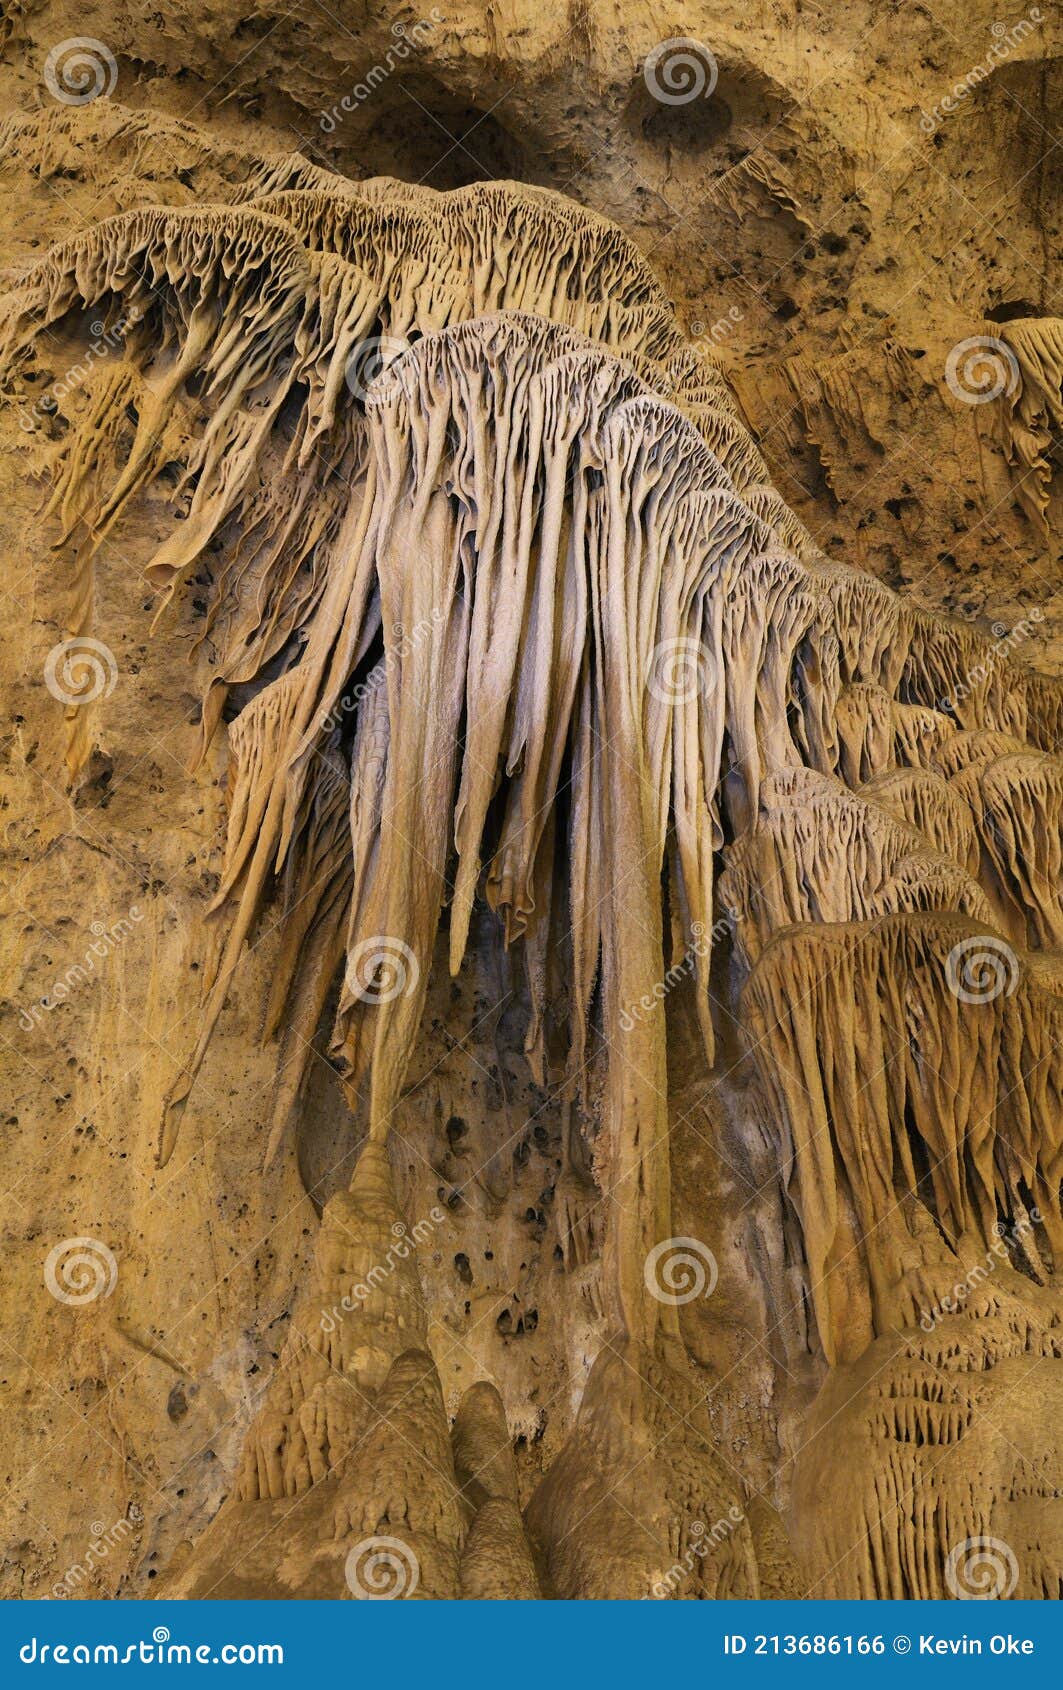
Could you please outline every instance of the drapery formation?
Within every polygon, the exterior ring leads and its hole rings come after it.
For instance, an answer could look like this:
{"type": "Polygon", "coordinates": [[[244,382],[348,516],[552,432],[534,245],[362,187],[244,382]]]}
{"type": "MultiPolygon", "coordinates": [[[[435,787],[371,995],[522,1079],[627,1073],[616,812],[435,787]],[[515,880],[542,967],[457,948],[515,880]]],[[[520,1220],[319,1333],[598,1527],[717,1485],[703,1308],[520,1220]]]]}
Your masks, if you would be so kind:
{"type": "MultiPolygon", "coordinates": [[[[266,1028],[283,1039],[269,1154],[283,1142],[307,1047],[343,970],[330,1048],[355,1097],[366,1093],[370,1143],[384,1143],[417,1035],[441,923],[453,973],[461,968],[478,896],[525,961],[532,1068],[548,1072],[547,1018],[568,1030],[562,1082],[582,1101],[605,1218],[603,1278],[610,1315],[635,1342],[678,1331],[677,1313],[644,1286],[646,1253],[670,1232],[665,1014],[654,988],[687,955],[707,1068],[715,1061],[710,934],[724,909],[751,1067],[803,1243],[803,1269],[825,1359],[842,1363],[917,1315],[951,1261],[990,1239],[999,1220],[1034,1211],[1055,1260],[1060,1237],[1059,982],[1050,953],[1062,944],[1063,690],[969,627],[915,610],[867,575],[826,558],[780,499],[711,359],[687,344],[646,264],[618,230],[552,195],[501,183],[441,196],[385,181],[342,186],[294,158],[265,168],[241,205],[194,212],[130,212],[54,249],[20,279],[6,300],[0,354],[17,362],[45,329],[73,336],[89,314],[121,327],[120,348],[87,385],[50,457],[51,501],[71,589],[70,635],[92,635],[93,577],[101,547],[135,496],[175,461],[182,468],[173,529],[144,570],[162,604],[206,561],[213,579],[200,644],[211,673],[202,708],[204,749],[228,708],[232,777],[224,868],[212,918],[224,932],[199,1039],[167,1110],[159,1147],[165,1161],[256,916],[275,892],[285,915],[266,1028]],[[912,1264],[910,1196],[914,1191],[944,1250],[934,1274],[912,1264]],[[966,978],[967,949],[989,937],[1007,977],[995,993],[966,978]]],[[[1035,437],[1059,368],[1029,330],[1022,356],[1043,394],[1016,407],[1035,437]]],[[[69,767],[75,781],[91,745],[91,712],[72,706],[69,767]]]]}

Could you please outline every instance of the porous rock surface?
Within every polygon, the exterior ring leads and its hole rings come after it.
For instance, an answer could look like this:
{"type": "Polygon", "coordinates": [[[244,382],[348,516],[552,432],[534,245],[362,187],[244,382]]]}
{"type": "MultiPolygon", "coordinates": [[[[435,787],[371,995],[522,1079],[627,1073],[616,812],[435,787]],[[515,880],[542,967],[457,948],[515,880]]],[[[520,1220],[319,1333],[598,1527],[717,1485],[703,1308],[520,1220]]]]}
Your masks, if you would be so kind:
{"type": "Polygon", "coordinates": [[[1058,298],[1058,155],[1045,139],[1060,67],[1052,17],[1023,30],[947,112],[939,104],[973,63],[971,16],[846,5],[812,31],[789,6],[685,8],[682,25],[716,80],[696,101],[654,97],[650,7],[457,7],[428,25],[401,10],[70,7],[25,3],[4,13],[0,195],[9,232],[0,316],[5,564],[4,962],[4,1594],[560,1598],[956,1594],[987,1538],[1004,1595],[1057,1595],[1061,1576],[1059,1412],[1063,989],[1063,716],[1056,594],[1063,333],[1058,298]],[[50,50],[75,35],[105,46],[100,98],[57,98],[50,50]],[[972,405],[952,350],[974,338],[1005,378],[999,397],[972,405]]]}

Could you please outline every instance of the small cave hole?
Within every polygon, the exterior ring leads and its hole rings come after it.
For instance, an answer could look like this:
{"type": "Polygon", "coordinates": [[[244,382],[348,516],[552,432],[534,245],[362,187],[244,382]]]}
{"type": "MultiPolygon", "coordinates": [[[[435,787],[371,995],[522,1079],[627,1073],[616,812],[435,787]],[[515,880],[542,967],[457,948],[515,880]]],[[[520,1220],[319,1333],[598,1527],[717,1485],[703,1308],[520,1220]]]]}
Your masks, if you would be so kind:
{"type": "Polygon", "coordinates": [[[335,134],[335,142],[370,151],[379,172],[415,181],[438,191],[452,190],[477,182],[500,179],[530,180],[534,173],[534,158],[490,109],[471,104],[433,78],[409,76],[391,82],[383,111],[374,100],[371,126],[352,122],[348,141],[346,127],[335,134]]]}
{"type": "Polygon", "coordinates": [[[1037,318],[1045,315],[1044,308],[1027,300],[1010,300],[1001,302],[986,311],[986,321],[1001,323],[1028,318],[1037,318]]]}

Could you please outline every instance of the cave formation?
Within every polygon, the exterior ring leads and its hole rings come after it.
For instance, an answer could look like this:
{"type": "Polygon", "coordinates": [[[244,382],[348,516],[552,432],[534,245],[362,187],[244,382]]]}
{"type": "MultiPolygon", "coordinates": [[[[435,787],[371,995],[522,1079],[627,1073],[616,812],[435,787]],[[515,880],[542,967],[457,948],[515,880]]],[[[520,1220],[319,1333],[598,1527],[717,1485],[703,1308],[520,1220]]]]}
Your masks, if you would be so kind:
{"type": "MultiPolygon", "coordinates": [[[[14,392],[50,347],[115,346],[25,446],[46,489],[42,518],[71,647],[109,641],[101,584],[189,659],[200,697],[189,780],[218,757],[227,768],[225,835],[188,949],[196,1007],[150,1129],[159,1178],[179,1160],[256,938],[272,945],[258,1027],[275,1079],[241,1121],[256,1177],[311,1161],[319,1052],[343,1116],[344,1179],[324,1198],[275,1363],[246,1397],[236,1455],[210,1510],[158,1567],[160,1595],[351,1597],[379,1579],[417,1597],[948,1596],[957,1544],[989,1537],[1010,1547],[1019,1597],[1059,1594],[1063,1320],[1055,1273],[1063,1246],[1063,684],[967,621],[925,607],[820,547],[778,491],[716,356],[683,331],[651,267],[621,229],[551,190],[497,180],[441,191],[381,176],[354,181],[296,154],[261,161],[217,204],[142,206],[91,222],[9,274],[0,321],[0,363],[14,392]],[[719,1433],[717,1382],[687,1337],[687,1312],[711,1319],[719,1237],[690,1238],[673,1196],[677,1052],[687,1086],[724,1085],[763,1200],[754,1268],[766,1287],[769,1347],[786,1377],[813,1381],[793,1440],[788,1498],[744,1469],[719,1433]],[[481,1205],[516,1226],[519,1176],[507,1168],[529,1117],[550,1132],[547,1196],[529,1223],[566,1406],[550,1457],[528,1466],[527,1372],[456,1380],[436,1362],[444,1270],[461,1296],[482,1268],[481,1205]],[[431,1091],[453,992],[473,980],[471,1017],[527,1073],[528,1116],[499,1109],[466,1141],[492,1075],[478,1063],[431,1091]],[[164,521],[123,582],[106,549],[149,505],[164,521]],[[1039,1361],[1036,1403],[1021,1381],[1039,1361]]],[[[998,325],[1021,373],[1012,406],[1018,463],[1045,473],[1045,443],[1063,423],[1063,326],[1045,315],[998,325]]],[[[82,791],[98,756],[106,703],[44,699],[64,719],[66,788],[82,791]]],[[[527,1294],[500,1330],[532,1332],[539,1313],[527,1294]]]]}

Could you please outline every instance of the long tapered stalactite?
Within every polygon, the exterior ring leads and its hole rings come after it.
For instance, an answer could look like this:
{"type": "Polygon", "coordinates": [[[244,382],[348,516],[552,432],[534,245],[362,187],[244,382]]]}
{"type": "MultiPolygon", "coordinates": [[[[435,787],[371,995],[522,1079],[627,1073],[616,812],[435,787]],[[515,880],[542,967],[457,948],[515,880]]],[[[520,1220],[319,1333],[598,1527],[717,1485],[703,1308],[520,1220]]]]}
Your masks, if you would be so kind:
{"type": "MultiPolygon", "coordinates": [[[[289,1575],[293,1588],[331,1593],[343,1548],[369,1531],[395,1527],[433,1595],[645,1595],[688,1542],[682,1520],[742,1493],[720,1459],[691,1380],[676,1297],[656,1295],[647,1264],[674,1233],[665,980],[684,974],[704,1075],[739,1057],[788,1222],[785,1235],[827,1401],[864,1356],[919,1324],[1006,1223],[1030,1235],[1008,1266],[1016,1322],[1045,1331],[1044,1293],[1063,1248],[1059,1095],[1063,689],[972,628],[919,610],[861,571],[826,557],[777,493],[715,361],[687,343],[646,263],[617,228],[548,192],[497,182],[442,195],[383,179],[347,184],[297,158],[263,166],[235,203],[201,211],[130,211],[59,245],[20,276],[3,303],[0,355],[17,372],[44,332],[77,337],[89,312],[123,328],[121,352],[86,386],[46,459],[57,563],[70,591],[69,635],[90,638],[103,543],[177,464],[171,530],[143,568],[163,614],[193,574],[209,572],[208,607],[195,654],[203,684],[201,755],[228,719],[229,817],[201,1025],[168,1100],[158,1153],[167,1162],[257,921],[273,899],[281,931],[264,1032],[279,1041],[278,1082],[262,1154],[285,1153],[319,1026],[365,1136],[351,1191],[325,1208],[311,1286],[248,1440],[238,1485],[184,1587],[207,1595],[243,1522],[286,1497],[329,1499],[328,1548],[289,1575]],[[460,976],[484,905],[496,945],[524,967],[529,1063],[567,1098],[594,1213],[558,1252],[598,1260],[598,1296],[607,1331],[570,1437],[522,1522],[508,1469],[478,1489],[463,1452],[506,1414],[475,1397],[449,1432],[411,1253],[387,1289],[330,1334],[314,1315],[369,1269],[398,1213],[386,1154],[438,968],[460,976]],[[611,1473],[651,1461],[653,1494],[612,1496],[611,1473]],[[411,1500],[398,1531],[394,1495],[411,1500]]],[[[1059,409],[1059,326],[1039,319],[1017,329],[1016,451],[1038,469],[1059,409]]],[[[751,1505],[717,1564],[700,1567],[697,1593],[749,1595],[787,1587],[765,1518],[751,1505]]],[[[861,1595],[937,1594],[949,1536],[937,1522],[915,1549],[886,1540],[852,1577],[861,1595]]],[[[76,786],[94,744],[91,707],[71,710],[67,774],[76,786]]],[[[816,1483],[799,1472],[799,1553],[817,1536],[816,1483]]],[[[867,1434],[872,1490],[899,1484],[882,1442],[867,1434]]],[[[985,1359],[973,1305],[956,1354],[985,1359]]],[[[988,1504],[975,1497],[956,1516],[984,1526],[988,1504]]]]}

